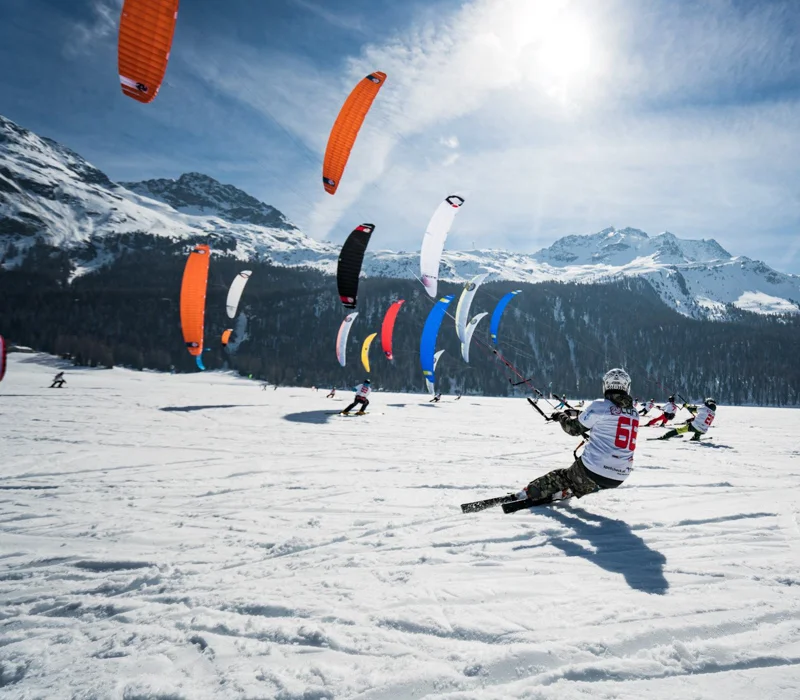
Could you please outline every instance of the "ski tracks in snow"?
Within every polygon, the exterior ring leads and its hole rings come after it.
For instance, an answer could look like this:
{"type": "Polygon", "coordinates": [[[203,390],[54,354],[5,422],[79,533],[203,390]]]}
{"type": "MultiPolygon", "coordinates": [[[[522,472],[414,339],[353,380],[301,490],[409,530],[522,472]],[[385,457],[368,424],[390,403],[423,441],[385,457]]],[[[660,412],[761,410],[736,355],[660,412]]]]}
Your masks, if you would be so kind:
{"type": "Polygon", "coordinates": [[[75,371],[63,396],[36,389],[50,377],[47,364],[18,364],[12,357],[3,400],[18,420],[0,425],[0,439],[9,447],[0,484],[0,691],[46,697],[243,698],[394,700],[398,698],[701,698],[788,697],[800,690],[800,560],[797,542],[797,458],[783,436],[799,432],[798,412],[721,407],[713,439],[734,449],[698,450],[681,443],[642,442],[637,453],[637,469],[623,488],[552,507],[504,516],[498,509],[462,516],[458,503],[518,488],[550,468],[569,465],[574,439],[535,421],[525,402],[490,398],[440,403],[435,411],[417,410],[426,397],[373,395],[378,418],[371,421],[286,421],[283,416],[329,408],[322,394],[300,389],[260,392],[258,385],[221,374],[174,376],[122,371],[75,371]]]}

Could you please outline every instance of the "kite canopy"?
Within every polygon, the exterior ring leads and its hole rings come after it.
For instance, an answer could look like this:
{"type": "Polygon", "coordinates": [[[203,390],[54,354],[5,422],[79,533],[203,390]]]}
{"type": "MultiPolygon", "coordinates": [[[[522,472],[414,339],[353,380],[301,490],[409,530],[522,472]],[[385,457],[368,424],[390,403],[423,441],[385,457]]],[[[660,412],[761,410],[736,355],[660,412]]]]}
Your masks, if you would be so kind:
{"type": "Polygon", "coordinates": [[[405,300],[399,300],[392,303],[385,314],[382,324],[381,331],[381,339],[382,349],[385,355],[388,360],[393,360],[392,348],[393,332],[397,316],[405,300]]]}
{"type": "Polygon", "coordinates": [[[493,312],[490,323],[490,335],[493,343],[497,346],[498,340],[498,333],[501,317],[507,305],[517,294],[521,293],[522,290],[516,290],[508,293],[500,299],[493,312]]]}
{"type": "MultiPolygon", "coordinates": [[[[433,363],[434,373],[440,358],[446,350],[443,349],[438,351],[434,354],[433,363]]],[[[434,383],[426,379],[426,387],[430,394],[435,393],[435,387],[434,383]]]]}
{"type": "Polygon", "coordinates": [[[365,370],[368,374],[370,373],[369,356],[369,350],[372,343],[374,339],[377,335],[377,333],[372,333],[365,339],[362,345],[361,354],[361,360],[365,370]]]}
{"type": "Polygon", "coordinates": [[[337,285],[340,298],[345,308],[351,309],[356,307],[358,285],[365,252],[374,228],[374,224],[364,223],[355,228],[350,234],[343,245],[339,255],[337,269],[337,285]]]}
{"type": "Polygon", "coordinates": [[[490,273],[483,273],[472,278],[472,280],[465,285],[458,302],[455,317],[455,324],[458,337],[463,343],[465,339],[465,333],[471,305],[478,288],[490,273]]]}
{"type": "Polygon", "coordinates": [[[450,195],[438,206],[429,222],[423,239],[420,256],[421,280],[429,296],[435,299],[437,292],[439,266],[446,238],[454,220],[456,214],[465,201],[462,197],[455,195],[450,195]]]}
{"type": "Polygon", "coordinates": [[[120,17],[118,44],[118,72],[123,93],[139,102],[148,103],[154,100],[162,83],[168,63],[178,11],[179,0],[125,0],[120,17]]]}
{"type": "Polygon", "coordinates": [[[440,327],[449,305],[454,300],[454,295],[449,295],[440,299],[435,303],[427,317],[422,333],[420,343],[420,360],[423,373],[429,389],[435,384],[435,347],[440,327]]]}
{"type": "Polygon", "coordinates": [[[336,349],[337,358],[341,366],[344,367],[346,363],[346,346],[351,327],[355,319],[358,315],[358,312],[354,312],[347,315],[340,326],[337,336],[336,349]]]}
{"type": "Polygon", "coordinates": [[[245,270],[238,273],[231,284],[227,297],[226,304],[226,310],[228,317],[232,319],[235,317],[244,288],[253,272],[245,270]]]}
{"type": "Polygon", "coordinates": [[[233,329],[227,329],[223,331],[221,338],[221,342],[224,347],[228,344],[233,329]]]}
{"type": "Polygon", "coordinates": [[[1,382],[6,372],[7,362],[7,348],[5,339],[0,335],[0,380],[1,382]]]}
{"type": "Polygon", "coordinates": [[[332,195],[336,192],[356,138],[365,118],[378,92],[386,80],[386,74],[377,71],[368,75],[357,84],[344,103],[335,121],[329,136],[323,163],[322,179],[325,191],[332,195]]]}
{"type": "Polygon", "coordinates": [[[469,363],[469,351],[472,337],[480,320],[489,314],[486,312],[481,312],[471,319],[464,332],[464,338],[461,344],[461,350],[462,356],[465,362],[469,363]]]}
{"type": "Polygon", "coordinates": [[[205,371],[205,367],[202,360],[202,357],[203,356],[199,355],[195,357],[197,367],[202,371],[205,371]]]}
{"type": "Polygon", "coordinates": [[[181,325],[184,339],[188,352],[194,356],[199,356],[203,349],[204,319],[205,301],[209,268],[210,246],[203,244],[199,244],[193,249],[188,258],[184,271],[180,296],[180,309],[181,325]]]}

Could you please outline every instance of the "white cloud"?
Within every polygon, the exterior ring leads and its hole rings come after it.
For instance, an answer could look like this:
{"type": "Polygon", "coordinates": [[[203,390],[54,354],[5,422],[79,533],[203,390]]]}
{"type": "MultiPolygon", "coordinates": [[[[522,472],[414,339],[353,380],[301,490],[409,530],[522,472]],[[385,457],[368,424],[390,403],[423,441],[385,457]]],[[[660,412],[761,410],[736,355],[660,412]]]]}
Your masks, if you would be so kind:
{"type": "Polygon", "coordinates": [[[446,193],[469,192],[466,205],[453,230],[449,245],[509,246],[530,251],[568,233],[596,231],[607,225],[633,225],[652,232],[669,229],[682,236],[717,237],[725,246],[755,254],[753,231],[798,230],[800,211],[796,188],[800,173],[800,109],[795,101],[775,102],[753,100],[741,91],[756,93],[790,78],[797,67],[792,48],[786,48],[787,16],[774,6],[741,12],[731,0],[687,8],[685,3],[643,4],[626,0],[475,0],[454,13],[429,15],[380,44],[366,45],[359,56],[340,66],[317,68],[308,60],[228,47],[206,52],[196,69],[217,88],[259,110],[295,141],[307,168],[319,170],[328,132],[346,95],[363,76],[376,69],[389,76],[365,122],[335,197],[323,193],[320,180],[292,184],[308,196],[308,214],[289,213],[315,236],[341,238],[358,220],[378,223],[382,246],[414,249],[434,208],[446,193]],[[225,57],[215,67],[214,53],[225,57]]]}
{"type": "Polygon", "coordinates": [[[97,43],[105,40],[112,36],[116,36],[123,0],[91,0],[92,19],[87,22],[77,22],[73,23],[64,46],[64,51],[67,56],[72,58],[81,54],[93,52],[97,43]]]}

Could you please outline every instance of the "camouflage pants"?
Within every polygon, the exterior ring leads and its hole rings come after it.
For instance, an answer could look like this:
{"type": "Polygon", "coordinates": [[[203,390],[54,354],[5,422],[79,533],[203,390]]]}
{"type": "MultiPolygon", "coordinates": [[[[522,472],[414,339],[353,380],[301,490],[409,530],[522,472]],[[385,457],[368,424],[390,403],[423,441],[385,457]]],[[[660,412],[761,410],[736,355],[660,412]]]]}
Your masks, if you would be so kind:
{"type": "Polygon", "coordinates": [[[543,498],[555,494],[564,489],[570,489],[575,497],[579,498],[596,491],[600,488],[597,483],[593,481],[581,461],[577,459],[569,468],[555,470],[533,480],[527,487],[528,492],[531,497],[536,497],[537,489],[543,498]]]}

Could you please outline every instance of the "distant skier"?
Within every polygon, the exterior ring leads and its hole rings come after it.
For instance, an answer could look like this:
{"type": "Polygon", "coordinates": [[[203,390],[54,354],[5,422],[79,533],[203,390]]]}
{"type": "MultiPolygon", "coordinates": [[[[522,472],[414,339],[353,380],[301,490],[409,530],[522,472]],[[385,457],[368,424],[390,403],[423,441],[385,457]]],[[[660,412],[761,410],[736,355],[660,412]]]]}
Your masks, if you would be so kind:
{"type": "Polygon", "coordinates": [[[456,401],[460,400],[460,399],[462,395],[461,393],[458,393],[455,398],[454,400],[456,401]]]}
{"type": "Polygon", "coordinates": [[[631,382],[630,376],[622,369],[616,368],[608,371],[603,378],[604,398],[592,401],[586,409],[573,418],[574,412],[554,412],[551,417],[559,421],[563,430],[569,434],[586,438],[586,448],[569,468],[555,470],[533,480],[517,497],[530,500],[551,499],[560,492],[563,498],[567,490],[578,499],[595,491],[618,487],[631,472],[633,467],[633,454],[636,447],[639,418],[629,393],[631,382]]]}
{"type": "Polygon", "coordinates": [[[655,406],[655,402],[654,398],[650,398],[649,402],[643,402],[642,410],[639,411],[639,415],[644,416],[655,406]]]}
{"type": "Polygon", "coordinates": [[[564,395],[563,393],[562,396],[560,400],[560,402],[555,408],[556,411],[566,407],[567,402],[565,393],[564,395]]]}
{"type": "Polygon", "coordinates": [[[699,441],[702,435],[706,433],[714,420],[717,407],[716,402],[713,398],[706,398],[702,406],[690,406],[684,403],[683,407],[688,409],[693,415],[693,417],[677,428],[671,430],[657,439],[662,440],[666,440],[690,431],[693,433],[691,441],[699,441]]]}
{"type": "Polygon", "coordinates": [[[429,402],[437,403],[440,401],[441,397],[441,393],[436,393],[435,395],[429,402]]]}
{"type": "Polygon", "coordinates": [[[360,405],[360,408],[355,415],[364,415],[369,404],[368,396],[371,390],[369,379],[365,379],[363,383],[356,387],[356,392],[354,400],[350,405],[340,413],[346,416],[356,405],[360,405]]]}
{"type": "Polygon", "coordinates": [[[335,396],[336,390],[334,386],[330,391],[326,397],[327,398],[334,398],[335,396]]]}
{"type": "Polygon", "coordinates": [[[662,415],[656,418],[651,419],[646,425],[646,427],[655,426],[660,423],[663,426],[669,421],[673,420],[678,411],[674,396],[670,396],[665,404],[661,407],[662,415]]]}
{"type": "Polygon", "coordinates": [[[62,388],[66,382],[64,378],[64,373],[63,371],[56,374],[50,387],[48,388],[62,388]]]}

